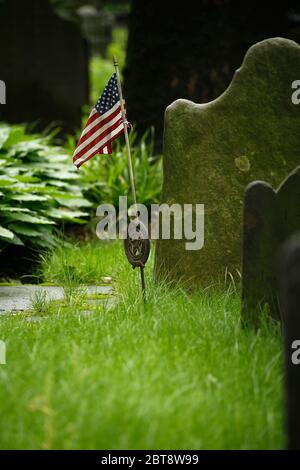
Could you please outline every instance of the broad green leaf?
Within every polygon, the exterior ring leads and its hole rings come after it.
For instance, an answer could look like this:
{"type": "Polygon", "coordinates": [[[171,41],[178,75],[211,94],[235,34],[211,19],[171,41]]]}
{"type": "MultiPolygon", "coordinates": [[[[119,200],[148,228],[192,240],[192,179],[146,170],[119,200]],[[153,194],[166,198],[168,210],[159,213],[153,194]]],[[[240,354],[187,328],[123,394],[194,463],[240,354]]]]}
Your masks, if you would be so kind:
{"type": "Polygon", "coordinates": [[[61,198],[56,198],[57,202],[63,206],[65,206],[69,208],[88,207],[91,207],[92,205],[93,204],[89,201],[83,198],[78,198],[74,197],[74,198],[67,199],[61,198]]]}
{"type": "Polygon", "coordinates": [[[33,224],[44,224],[48,225],[55,224],[55,222],[40,216],[39,217],[33,216],[29,214],[20,212],[14,212],[10,214],[9,215],[10,220],[16,220],[33,224]]]}
{"type": "Polygon", "coordinates": [[[56,164],[60,163],[58,164],[69,162],[71,161],[70,156],[67,154],[57,154],[56,152],[52,152],[54,153],[50,155],[48,154],[46,158],[50,159],[48,160],[50,161],[57,166],[60,166],[56,164]]]}
{"type": "Polygon", "coordinates": [[[72,211],[64,209],[60,209],[52,208],[46,212],[49,216],[54,218],[61,219],[70,219],[82,217],[85,217],[89,215],[88,213],[79,211],[72,211]]]}
{"type": "Polygon", "coordinates": [[[24,202],[29,201],[27,202],[36,201],[45,201],[49,200],[49,198],[45,196],[41,196],[33,194],[27,194],[19,195],[21,194],[11,195],[11,199],[20,201],[24,202]]]}
{"type": "Polygon", "coordinates": [[[15,235],[13,239],[9,242],[12,244],[19,246],[24,246],[24,242],[17,236],[15,235]]]}
{"type": "Polygon", "coordinates": [[[3,187],[11,185],[14,183],[15,183],[15,179],[9,177],[1,176],[0,174],[0,187],[3,187]]]}
{"type": "Polygon", "coordinates": [[[39,139],[36,139],[25,141],[20,142],[14,145],[11,149],[10,154],[21,153],[25,154],[29,154],[32,152],[36,152],[44,149],[48,147],[43,143],[42,139],[38,138],[39,139]]]}
{"type": "Polygon", "coordinates": [[[5,238],[11,240],[13,239],[15,235],[14,234],[13,232],[1,226],[0,227],[0,237],[5,238]]]}
{"type": "Polygon", "coordinates": [[[40,181],[39,178],[33,176],[25,175],[19,175],[15,177],[19,182],[24,183],[38,183],[40,181]]]}
{"type": "Polygon", "coordinates": [[[0,149],[2,148],[4,144],[7,140],[10,134],[10,127],[6,126],[1,126],[0,129],[0,149]]]}
{"type": "Polygon", "coordinates": [[[81,198],[82,197],[82,193],[81,192],[77,187],[73,185],[72,188],[72,193],[71,190],[68,192],[63,189],[64,190],[59,190],[55,188],[52,188],[51,194],[53,198],[60,198],[64,200],[67,199],[81,198]]]}
{"type": "Polygon", "coordinates": [[[55,178],[61,180],[72,180],[79,179],[79,174],[75,172],[70,170],[71,171],[62,171],[58,173],[50,171],[47,171],[46,173],[49,178],[55,178]]]}
{"type": "Polygon", "coordinates": [[[51,179],[51,180],[48,181],[51,185],[64,188],[68,188],[72,189],[72,188],[71,184],[64,181],[58,180],[60,181],[56,180],[51,179]]]}
{"type": "Polygon", "coordinates": [[[27,208],[15,207],[11,207],[3,205],[0,205],[0,211],[5,212],[11,213],[12,212],[29,212],[31,211],[27,208]]]}
{"type": "Polygon", "coordinates": [[[30,140],[34,138],[34,136],[26,134],[25,133],[25,129],[23,125],[17,126],[18,125],[14,126],[10,126],[10,133],[9,137],[5,143],[4,147],[7,148],[5,149],[10,148],[17,143],[21,141],[28,140],[30,140]]]}
{"type": "Polygon", "coordinates": [[[33,229],[31,224],[19,223],[14,223],[9,225],[9,228],[13,230],[15,232],[19,234],[24,235],[30,237],[40,237],[44,235],[44,231],[39,229],[39,225],[34,225],[33,229]]]}

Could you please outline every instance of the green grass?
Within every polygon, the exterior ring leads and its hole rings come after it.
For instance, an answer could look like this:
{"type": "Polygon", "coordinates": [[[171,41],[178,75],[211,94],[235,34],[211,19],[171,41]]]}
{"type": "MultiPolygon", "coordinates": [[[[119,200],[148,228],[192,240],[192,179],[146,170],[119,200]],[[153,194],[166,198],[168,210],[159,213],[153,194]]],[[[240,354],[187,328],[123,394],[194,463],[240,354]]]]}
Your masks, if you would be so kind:
{"type": "Polygon", "coordinates": [[[80,244],[61,242],[57,248],[51,251],[42,257],[42,263],[40,269],[39,276],[45,283],[64,284],[103,284],[103,278],[108,277],[115,279],[124,269],[124,258],[122,244],[110,242],[105,243],[95,242],[88,242],[84,244],[80,244]]]}
{"type": "Polygon", "coordinates": [[[94,281],[104,275],[112,275],[117,293],[117,305],[109,311],[100,309],[89,317],[78,316],[79,306],[75,304],[46,316],[39,322],[29,324],[23,316],[6,316],[0,318],[1,338],[7,342],[7,365],[0,367],[0,449],[139,449],[276,449],[284,447],[282,388],[282,374],[281,339],[279,327],[265,320],[258,332],[241,327],[239,316],[239,294],[232,288],[224,288],[223,292],[202,291],[188,296],[178,288],[169,289],[165,284],[154,285],[151,275],[152,259],[146,269],[148,301],[145,309],[141,300],[138,272],[132,270],[125,259],[120,244],[98,243],[75,248],[69,245],[48,257],[43,268],[45,281],[66,281],[65,262],[74,266],[72,281],[76,287],[80,282],[94,281]]]}

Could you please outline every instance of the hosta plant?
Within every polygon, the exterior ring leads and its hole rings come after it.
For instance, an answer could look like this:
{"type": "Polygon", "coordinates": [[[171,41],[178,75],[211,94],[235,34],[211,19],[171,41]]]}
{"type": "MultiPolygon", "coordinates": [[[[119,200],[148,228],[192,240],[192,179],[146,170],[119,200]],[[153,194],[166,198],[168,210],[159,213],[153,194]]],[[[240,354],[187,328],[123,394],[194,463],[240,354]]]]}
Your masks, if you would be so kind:
{"type": "Polygon", "coordinates": [[[0,251],[10,244],[25,245],[33,248],[40,247],[51,247],[55,242],[55,230],[63,223],[84,223],[88,214],[86,210],[91,204],[87,199],[83,197],[79,174],[72,164],[69,154],[61,148],[52,144],[50,137],[27,134],[24,126],[12,126],[1,123],[0,128],[0,251]]]}

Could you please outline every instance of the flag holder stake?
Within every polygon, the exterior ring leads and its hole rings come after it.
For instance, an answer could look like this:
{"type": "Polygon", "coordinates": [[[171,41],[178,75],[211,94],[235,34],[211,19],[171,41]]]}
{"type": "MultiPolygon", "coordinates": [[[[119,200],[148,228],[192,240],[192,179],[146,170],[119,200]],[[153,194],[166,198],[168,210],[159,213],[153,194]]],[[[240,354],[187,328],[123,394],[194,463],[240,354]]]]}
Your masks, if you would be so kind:
{"type": "MultiPolygon", "coordinates": [[[[135,206],[137,205],[136,193],[134,177],[130,145],[128,133],[128,122],[126,117],[126,113],[124,105],[122,89],[117,57],[113,55],[113,62],[115,69],[117,79],[118,89],[120,100],[121,112],[123,121],[126,146],[127,151],[128,165],[131,189],[133,201],[135,206]]],[[[145,283],[144,270],[144,265],[143,263],[139,265],[141,277],[141,284],[144,304],[146,300],[145,283]]]]}

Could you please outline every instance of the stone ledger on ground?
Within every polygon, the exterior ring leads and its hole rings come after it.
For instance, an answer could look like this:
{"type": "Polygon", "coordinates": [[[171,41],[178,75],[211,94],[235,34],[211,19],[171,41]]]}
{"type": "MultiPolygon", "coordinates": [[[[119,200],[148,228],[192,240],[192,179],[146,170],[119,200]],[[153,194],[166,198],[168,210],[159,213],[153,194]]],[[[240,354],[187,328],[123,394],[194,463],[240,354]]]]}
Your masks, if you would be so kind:
{"type": "Polygon", "coordinates": [[[300,46],[295,42],[281,38],[272,38],[256,44],[249,49],[242,65],[236,72],[228,89],[217,100],[204,104],[198,104],[182,99],[176,101],[167,108],[165,115],[164,142],[164,177],[161,202],[170,204],[177,203],[205,204],[205,242],[201,251],[185,251],[185,240],[158,240],[155,263],[155,274],[158,279],[166,275],[170,280],[178,281],[190,287],[205,287],[223,279],[226,271],[235,276],[241,271],[243,196],[246,185],[255,180],[266,180],[275,188],[300,162],[300,105],[292,104],[292,82],[300,78],[300,46]]]}

